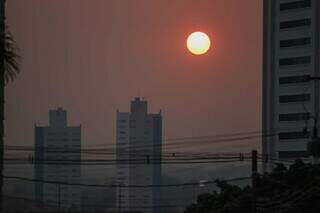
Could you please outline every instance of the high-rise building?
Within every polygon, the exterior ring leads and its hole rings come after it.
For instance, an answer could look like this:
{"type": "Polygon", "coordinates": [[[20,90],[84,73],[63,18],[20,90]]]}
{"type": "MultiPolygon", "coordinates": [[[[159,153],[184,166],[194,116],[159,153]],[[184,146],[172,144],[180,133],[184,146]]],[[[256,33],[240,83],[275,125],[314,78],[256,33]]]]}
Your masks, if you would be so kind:
{"type": "MultiPolygon", "coordinates": [[[[49,181],[69,183],[80,183],[81,167],[80,165],[81,155],[80,151],[81,147],[81,126],[68,126],[67,121],[67,112],[61,108],[49,111],[49,126],[40,127],[35,125],[35,179],[45,181],[43,182],[49,181]]],[[[81,189],[77,186],[57,184],[38,182],[35,185],[35,197],[39,204],[44,208],[59,210],[66,210],[71,209],[80,210],[81,202],[81,189]]]]}
{"type": "MultiPolygon", "coordinates": [[[[320,76],[319,61],[319,53],[320,1],[316,0],[264,0],[264,14],[263,77],[263,132],[268,135],[263,137],[263,154],[270,158],[300,158],[307,157],[307,143],[312,135],[313,119],[319,115],[319,82],[310,80],[310,77],[320,76]]],[[[264,169],[271,169],[265,163],[264,169]]]]}
{"type": "Polygon", "coordinates": [[[162,139],[162,119],[161,112],[157,114],[148,114],[148,110],[147,101],[140,100],[140,98],[136,98],[131,103],[131,112],[117,112],[117,130],[116,134],[117,156],[117,182],[120,186],[117,190],[117,209],[121,212],[132,212],[155,213],[159,211],[158,209],[153,207],[160,205],[161,193],[159,187],[149,187],[145,188],[125,187],[129,185],[157,185],[161,183],[161,171],[162,139]]]}

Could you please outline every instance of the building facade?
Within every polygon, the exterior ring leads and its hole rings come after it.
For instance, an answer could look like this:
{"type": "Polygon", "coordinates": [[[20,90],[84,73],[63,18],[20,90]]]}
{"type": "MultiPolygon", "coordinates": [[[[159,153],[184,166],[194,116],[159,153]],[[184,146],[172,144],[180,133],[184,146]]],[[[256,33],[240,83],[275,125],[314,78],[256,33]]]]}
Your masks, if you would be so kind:
{"type": "Polygon", "coordinates": [[[148,114],[148,106],[147,101],[142,100],[139,98],[135,98],[135,100],[131,102],[131,108],[130,112],[117,112],[117,130],[116,134],[117,158],[117,182],[120,186],[117,190],[117,208],[119,212],[132,212],[155,213],[159,211],[156,206],[160,205],[161,195],[160,189],[156,187],[137,188],[133,187],[125,187],[129,185],[157,185],[161,184],[161,172],[162,140],[162,119],[161,112],[157,114],[148,114]]]}
{"type": "MultiPolygon", "coordinates": [[[[264,0],[264,7],[263,70],[263,134],[263,154],[270,159],[277,158],[283,159],[288,158],[303,158],[308,156],[307,151],[307,144],[311,137],[314,123],[314,118],[318,117],[319,109],[319,82],[310,79],[310,77],[320,76],[319,71],[319,29],[320,1],[316,0],[264,0]]],[[[268,170],[272,167],[265,164],[263,169],[268,170]]]]}
{"type": "MultiPolygon", "coordinates": [[[[35,166],[35,179],[39,180],[69,183],[80,183],[81,171],[80,161],[81,157],[80,148],[81,150],[81,126],[68,126],[67,121],[67,112],[61,108],[49,111],[49,126],[35,126],[35,156],[34,160],[35,166]]],[[[81,189],[77,186],[37,182],[35,185],[35,198],[40,205],[45,209],[56,210],[70,210],[68,209],[80,210],[81,202],[81,189]]]]}

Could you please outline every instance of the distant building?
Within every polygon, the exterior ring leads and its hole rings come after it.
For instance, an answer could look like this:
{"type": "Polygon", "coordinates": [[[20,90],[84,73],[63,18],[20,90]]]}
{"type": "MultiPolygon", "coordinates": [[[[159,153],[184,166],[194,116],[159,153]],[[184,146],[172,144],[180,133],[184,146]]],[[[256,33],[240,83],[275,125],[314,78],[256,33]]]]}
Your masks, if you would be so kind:
{"type": "Polygon", "coordinates": [[[159,211],[158,209],[153,207],[160,205],[161,195],[160,189],[156,187],[142,188],[129,188],[124,186],[133,185],[156,185],[161,183],[161,172],[162,138],[162,118],[161,113],[155,114],[148,114],[148,110],[147,101],[141,100],[139,98],[135,98],[135,100],[131,102],[131,112],[117,112],[117,133],[116,131],[117,159],[118,163],[117,168],[117,182],[124,187],[117,188],[117,208],[122,212],[132,212],[155,213],[159,211]]]}
{"type": "MultiPolygon", "coordinates": [[[[67,112],[61,108],[56,109],[58,110],[50,110],[49,117],[50,122],[49,126],[42,127],[36,126],[35,131],[35,179],[39,180],[60,182],[73,183],[80,183],[81,168],[80,164],[81,156],[80,150],[81,146],[81,126],[76,126],[72,127],[67,125],[67,112]],[[70,160],[76,162],[71,165],[70,160]]],[[[77,186],[71,186],[37,182],[35,185],[35,197],[39,204],[44,208],[53,209],[55,210],[60,209],[60,210],[75,209],[80,210],[81,202],[81,189],[77,186]]]]}
{"type": "MultiPolygon", "coordinates": [[[[320,95],[319,84],[309,80],[308,77],[320,76],[319,58],[320,51],[319,47],[320,19],[320,0],[264,0],[264,24],[263,67],[263,130],[266,135],[275,133],[274,136],[263,136],[263,154],[271,159],[276,158],[284,159],[287,158],[300,158],[307,157],[307,144],[312,134],[313,122],[312,117],[319,116],[320,95]],[[309,119],[308,131],[303,131],[309,119]]],[[[265,164],[263,169],[267,170],[271,168],[265,164]]]]}

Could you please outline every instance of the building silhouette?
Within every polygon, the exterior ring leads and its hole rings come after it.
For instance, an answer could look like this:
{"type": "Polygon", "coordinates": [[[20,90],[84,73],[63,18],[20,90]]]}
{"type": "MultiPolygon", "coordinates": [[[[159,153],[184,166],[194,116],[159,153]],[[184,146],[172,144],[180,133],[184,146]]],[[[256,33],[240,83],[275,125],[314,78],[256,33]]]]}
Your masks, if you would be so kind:
{"type": "Polygon", "coordinates": [[[161,192],[159,187],[138,188],[125,186],[140,185],[157,185],[161,183],[162,129],[162,119],[161,112],[157,114],[148,114],[148,106],[147,101],[142,100],[139,98],[135,98],[135,100],[131,101],[131,108],[130,112],[117,112],[117,130],[116,134],[117,156],[117,183],[121,186],[117,188],[117,212],[132,212],[155,213],[159,211],[155,206],[160,206],[161,192]]]}
{"type": "MultiPolygon", "coordinates": [[[[35,179],[39,180],[48,181],[72,183],[80,183],[81,167],[80,161],[81,157],[80,148],[81,150],[81,126],[68,126],[67,121],[67,112],[61,108],[49,111],[49,126],[35,126],[35,157],[34,161],[35,165],[35,179]]],[[[68,209],[80,210],[81,202],[81,189],[77,186],[37,182],[35,185],[35,198],[42,208],[52,210],[70,210],[68,209]]]]}
{"type": "MultiPolygon", "coordinates": [[[[263,73],[263,155],[269,159],[278,158],[282,159],[291,158],[303,158],[308,156],[307,149],[307,144],[312,134],[313,124],[313,118],[318,117],[320,100],[319,99],[319,83],[310,79],[310,77],[319,76],[319,41],[320,1],[316,0],[264,0],[264,18],[263,73]]],[[[271,164],[265,164],[263,169],[267,170],[271,169],[271,164]]]]}

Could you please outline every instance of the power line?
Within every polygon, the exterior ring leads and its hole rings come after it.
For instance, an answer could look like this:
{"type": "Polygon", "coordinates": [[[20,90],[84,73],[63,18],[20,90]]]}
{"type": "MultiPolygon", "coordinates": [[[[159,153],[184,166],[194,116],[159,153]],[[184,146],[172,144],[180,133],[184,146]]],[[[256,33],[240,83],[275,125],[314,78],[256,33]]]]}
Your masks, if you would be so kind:
{"type": "MultiPolygon", "coordinates": [[[[123,188],[153,188],[172,187],[176,187],[191,186],[203,184],[205,185],[216,184],[216,183],[218,179],[205,181],[206,182],[200,182],[202,181],[195,182],[171,184],[162,184],[156,185],[158,184],[142,185],[127,185],[111,184],[107,185],[95,184],[72,183],[65,182],[51,181],[47,181],[36,179],[22,177],[12,176],[4,176],[3,174],[2,178],[7,179],[13,179],[17,180],[33,182],[37,182],[51,184],[56,184],[72,186],[94,187],[109,188],[113,188],[121,186],[123,188]]],[[[222,181],[228,182],[232,182],[244,180],[251,179],[251,177],[241,177],[237,178],[229,179],[222,181]]]]}
{"type": "MultiPolygon", "coordinates": [[[[125,150],[129,150],[129,147],[121,148],[116,148],[111,150],[109,149],[74,149],[76,148],[70,149],[57,149],[41,147],[35,148],[36,147],[16,146],[5,146],[6,151],[7,150],[14,151],[34,151],[37,149],[41,151],[42,150],[48,152],[75,153],[79,153],[79,152],[87,154],[91,154],[89,153],[92,152],[107,154],[112,154],[110,155],[116,154],[117,149],[121,151],[125,150]]],[[[214,140],[210,140],[190,141],[186,142],[182,141],[174,143],[168,144],[163,144],[159,145],[162,146],[162,150],[170,149],[175,148],[179,148],[174,146],[186,145],[190,145],[187,147],[190,148],[190,146],[197,146],[197,147],[214,143],[231,142],[248,140],[263,137],[271,137],[275,135],[276,134],[264,134],[266,135],[250,136],[238,137],[234,138],[230,138],[214,140]]],[[[154,147],[157,145],[145,145],[143,146],[134,146],[133,148],[138,150],[140,147],[140,149],[148,147],[154,147]]]]}
{"type": "MultiPolygon", "coordinates": [[[[85,163],[77,162],[79,163],[65,162],[35,162],[31,164],[35,165],[60,165],[64,166],[73,165],[119,165],[152,165],[163,164],[161,165],[168,164],[172,165],[187,164],[209,164],[218,163],[216,164],[223,163],[230,163],[243,162],[247,162],[247,160],[240,161],[238,160],[222,160],[216,161],[218,160],[213,160],[211,161],[184,161],[156,162],[152,162],[148,163],[144,162],[135,162],[123,163],[109,162],[85,163]]],[[[11,162],[6,164],[15,164],[13,165],[22,164],[29,164],[31,163],[25,162],[11,162]]]]}
{"type": "MultiPolygon", "coordinates": [[[[263,134],[263,132],[258,130],[254,130],[254,131],[243,132],[233,133],[229,133],[213,135],[195,136],[184,137],[168,138],[161,141],[163,142],[178,141],[185,140],[183,141],[190,140],[199,139],[216,138],[226,138],[236,136],[250,135],[257,134],[263,134]]],[[[87,147],[103,146],[107,147],[110,146],[114,146],[109,143],[110,144],[103,144],[87,145],[87,147]]],[[[267,133],[266,131],[265,133],[267,133]]]]}
{"type": "MultiPolygon", "coordinates": [[[[268,158],[268,162],[270,159],[271,163],[281,162],[284,163],[295,163],[295,160],[291,160],[278,158],[268,158]],[[275,161],[277,162],[274,162],[275,161]]],[[[258,157],[259,161],[260,160],[264,161],[267,160],[262,157],[258,157]]]]}
{"type": "MultiPolygon", "coordinates": [[[[138,161],[145,161],[148,156],[148,160],[153,161],[168,160],[172,161],[181,160],[225,160],[246,159],[250,159],[252,154],[248,153],[234,153],[233,155],[229,154],[230,155],[207,155],[192,157],[179,156],[167,157],[154,158],[150,158],[149,155],[145,155],[142,157],[137,158],[133,157],[125,159],[104,159],[100,158],[96,159],[62,159],[58,157],[42,159],[34,159],[38,162],[44,162],[42,161],[51,162],[117,162],[138,161]]],[[[11,161],[20,161],[29,160],[31,159],[21,158],[4,158],[4,160],[11,161]]]]}
{"type": "MultiPolygon", "coordinates": [[[[209,136],[188,137],[184,137],[172,139],[162,140],[162,142],[159,146],[166,146],[179,145],[183,145],[186,143],[196,142],[200,143],[207,142],[224,142],[240,140],[255,138],[264,137],[269,137],[274,135],[274,134],[266,132],[265,133],[256,131],[255,132],[241,133],[237,133],[226,135],[227,137],[223,137],[223,135],[209,136]],[[163,143],[167,141],[167,142],[172,141],[178,141],[174,143],[163,143]],[[242,136],[240,137],[233,137],[235,136],[242,136]],[[258,134],[252,134],[254,133],[260,133],[258,134]],[[200,139],[202,140],[197,140],[200,139]]],[[[4,147],[8,150],[25,150],[32,151],[36,148],[32,146],[21,146],[17,145],[13,146],[13,145],[9,146],[7,145],[4,147]]],[[[82,151],[102,151],[100,150],[108,151],[112,150],[112,151],[118,148],[119,149],[115,144],[106,144],[106,146],[110,146],[112,148],[106,149],[108,148],[88,149],[79,149],[82,151]]],[[[135,141],[135,148],[140,148],[153,146],[151,147],[158,146],[158,145],[155,144],[150,145],[144,143],[153,142],[151,141],[142,141],[144,142],[135,141]],[[138,143],[142,144],[144,145],[138,145],[140,144],[138,143]]],[[[50,147],[37,147],[37,149],[42,150],[51,150],[53,151],[56,150],[50,147]]],[[[114,143],[114,141],[111,142],[114,143]]]]}
{"type": "Polygon", "coordinates": [[[216,156],[216,155],[212,156],[206,155],[202,156],[190,157],[186,157],[182,156],[176,157],[151,158],[147,155],[137,158],[132,157],[127,159],[100,159],[102,158],[96,159],[71,159],[65,158],[67,159],[57,157],[44,159],[33,159],[27,158],[29,159],[19,158],[6,158],[3,160],[7,163],[15,164],[13,163],[21,164],[26,163],[30,164],[63,165],[73,165],[86,164],[91,165],[100,164],[98,165],[107,164],[112,164],[116,165],[125,164],[176,164],[209,163],[225,163],[243,161],[249,160],[251,157],[249,153],[237,153],[232,155],[228,154],[227,156],[221,155],[216,156]]]}
{"type": "MultiPolygon", "coordinates": [[[[57,206],[59,202],[51,201],[50,204],[42,201],[40,201],[33,199],[21,197],[14,196],[8,195],[3,195],[3,196],[8,198],[9,199],[15,199],[27,201],[37,203],[42,205],[43,206],[51,207],[52,208],[57,206]],[[55,204],[52,204],[53,203],[55,204]]],[[[152,208],[176,208],[180,207],[181,208],[185,208],[186,205],[182,204],[176,204],[174,205],[162,205],[144,206],[121,206],[124,208],[143,209],[143,208],[147,209],[152,208]]],[[[112,206],[110,205],[92,205],[84,204],[86,205],[81,204],[82,207],[86,207],[105,208],[112,208],[112,206]]],[[[111,203],[109,204],[113,204],[115,203],[111,203]]]]}

